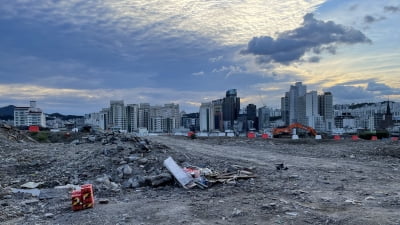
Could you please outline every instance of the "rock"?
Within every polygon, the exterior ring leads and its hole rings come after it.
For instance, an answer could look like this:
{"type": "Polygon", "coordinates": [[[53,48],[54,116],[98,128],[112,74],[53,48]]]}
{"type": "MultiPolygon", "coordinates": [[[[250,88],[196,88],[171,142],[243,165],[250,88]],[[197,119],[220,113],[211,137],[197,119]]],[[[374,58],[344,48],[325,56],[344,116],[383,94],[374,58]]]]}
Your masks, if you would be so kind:
{"type": "Polygon", "coordinates": [[[118,183],[112,182],[111,182],[110,185],[112,188],[112,189],[116,190],[117,188],[118,190],[120,185],[116,184],[118,183]]]}
{"type": "Polygon", "coordinates": [[[146,158],[141,158],[137,160],[138,163],[142,165],[147,164],[149,160],[146,158]]]}
{"type": "Polygon", "coordinates": [[[93,142],[97,141],[96,140],[96,137],[94,136],[89,136],[88,139],[88,141],[93,142]]]}
{"type": "Polygon", "coordinates": [[[172,179],[172,177],[170,173],[163,173],[155,176],[151,176],[150,178],[150,182],[151,186],[155,187],[170,182],[172,179]]]}
{"type": "Polygon", "coordinates": [[[127,180],[122,183],[122,187],[125,188],[131,188],[132,186],[132,179],[129,179],[127,180]]]}
{"type": "Polygon", "coordinates": [[[240,210],[236,208],[235,207],[231,215],[233,216],[231,217],[236,217],[244,215],[242,214],[244,213],[240,210]]]}
{"type": "Polygon", "coordinates": [[[276,209],[276,205],[277,207],[276,203],[271,203],[267,204],[263,204],[261,207],[261,209],[266,210],[271,210],[276,209]]]}
{"type": "Polygon", "coordinates": [[[127,157],[126,160],[126,161],[131,162],[133,162],[141,158],[138,157],[133,155],[131,155],[127,157]]]}
{"type": "Polygon", "coordinates": [[[98,199],[99,204],[108,204],[109,203],[109,199],[101,198],[102,199],[98,199]]]}
{"type": "Polygon", "coordinates": [[[108,186],[108,184],[109,186],[111,182],[109,176],[108,177],[105,173],[103,176],[103,177],[98,178],[97,177],[96,182],[104,184],[108,186]]]}
{"type": "Polygon", "coordinates": [[[118,167],[117,170],[120,174],[119,175],[120,178],[124,177],[128,177],[128,176],[132,175],[133,170],[132,169],[129,165],[125,164],[125,165],[118,167]],[[122,173],[122,177],[121,175],[122,173]]]}
{"type": "Polygon", "coordinates": [[[292,216],[296,216],[299,214],[296,212],[285,212],[286,215],[292,216]]]}
{"type": "Polygon", "coordinates": [[[77,139],[75,140],[74,140],[69,144],[74,145],[79,145],[80,143],[81,142],[77,139]]]}
{"type": "Polygon", "coordinates": [[[21,184],[21,188],[33,189],[38,187],[44,183],[42,182],[37,183],[35,182],[28,182],[26,183],[22,185],[21,184]]]}
{"type": "Polygon", "coordinates": [[[53,218],[54,216],[54,214],[52,213],[46,213],[44,216],[47,218],[53,218]]]}

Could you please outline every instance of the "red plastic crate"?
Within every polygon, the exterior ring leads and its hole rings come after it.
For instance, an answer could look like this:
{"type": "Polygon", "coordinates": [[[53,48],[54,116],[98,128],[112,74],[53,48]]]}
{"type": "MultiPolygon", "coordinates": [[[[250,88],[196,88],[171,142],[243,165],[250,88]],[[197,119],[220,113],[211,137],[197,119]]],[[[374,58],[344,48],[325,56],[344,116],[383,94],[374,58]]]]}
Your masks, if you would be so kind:
{"type": "Polygon", "coordinates": [[[81,192],[80,190],[74,190],[72,193],[72,198],[71,196],[72,204],[72,208],[74,211],[81,210],[83,208],[83,204],[81,192]]]}
{"type": "Polygon", "coordinates": [[[86,184],[81,186],[81,190],[76,190],[72,192],[72,198],[71,196],[72,204],[72,208],[75,212],[76,211],[84,209],[91,208],[94,206],[94,197],[93,188],[92,184],[86,184]]]}

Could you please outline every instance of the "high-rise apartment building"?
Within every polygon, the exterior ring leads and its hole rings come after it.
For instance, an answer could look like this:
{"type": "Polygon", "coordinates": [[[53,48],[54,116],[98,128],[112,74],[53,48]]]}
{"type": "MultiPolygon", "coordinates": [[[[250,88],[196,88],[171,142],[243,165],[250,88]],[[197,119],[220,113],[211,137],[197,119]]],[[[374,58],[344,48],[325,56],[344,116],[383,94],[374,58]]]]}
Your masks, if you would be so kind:
{"type": "Polygon", "coordinates": [[[322,95],[319,96],[316,91],[307,92],[306,86],[300,82],[296,82],[295,85],[290,86],[290,91],[285,93],[285,97],[281,97],[281,109],[282,117],[286,125],[288,125],[297,122],[314,128],[319,131],[332,131],[334,124],[333,116],[332,95],[330,92],[326,92],[322,95]]]}
{"type": "Polygon", "coordinates": [[[292,123],[299,122],[299,117],[301,117],[302,116],[299,110],[301,107],[300,103],[299,102],[299,97],[301,97],[305,95],[307,90],[307,87],[304,85],[302,85],[302,82],[296,82],[294,86],[292,85],[291,85],[289,93],[289,99],[288,97],[289,102],[288,107],[289,105],[289,121],[290,125],[292,123]]]}
{"type": "Polygon", "coordinates": [[[111,100],[110,103],[110,128],[113,130],[127,130],[127,124],[125,108],[123,100],[111,100]]]}
{"type": "Polygon", "coordinates": [[[127,131],[129,132],[133,132],[138,130],[139,114],[139,106],[136,104],[128,104],[125,109],[127,121],[127,131]]]}
{"type": "Polygon", "coordinates": [[[46,119],[45,115],[41,109],[36,107],[36,101],[30,101],[30,106],[28,107],[16,107],[14,110],[14,126],[24,126],[37,125],[42,127],[46,127],[46,119]]]}
{"type": "Polygon", "coordinates": [[[139,109],[138,126],[140,128],[147,128],[149,130],[150,111],[150,104],[148,103],[140,103],[139,105],[139,109]]]}
{"type": "Polygon", "coordinates": [[[264,106],[258,109],[258,130],[261,132],[266,129],[270,127],[270,109],[265,106],[264,106]]]}
{"type": "Polygon", "coordinates": [[[152,132],[166,132],[170,133],[171,132],[175,129],[180,127],[181,121],[179,109],[179,105],[178,104],[170,103],[171,104],[166,104],[163,106],[151,106],[150,109],[150,116],[149,130],[152,132]]]}

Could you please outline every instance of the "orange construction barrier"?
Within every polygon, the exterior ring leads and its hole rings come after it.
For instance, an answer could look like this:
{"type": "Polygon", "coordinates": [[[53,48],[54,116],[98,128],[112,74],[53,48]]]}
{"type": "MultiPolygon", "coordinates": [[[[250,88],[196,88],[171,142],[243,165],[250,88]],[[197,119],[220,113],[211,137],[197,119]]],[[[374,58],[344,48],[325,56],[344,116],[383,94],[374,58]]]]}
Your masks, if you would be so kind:
{"type": "Polygon", "coordinates": [[[251,139],[255,138],[256,136],[254,132],[249,132],[247,135],[248,138],[251,139]]]}
{"type": "Polygon", "coordinates": [[[399,137],[392,137],[391,140],[394,141],[398,141],[399,139],[399,137]]]}
{"type": "Polygon", "coordinates": [[[262,138],[264,139],[268,139],[269,137],[269,135],[264,133],[263,135],[262,133],[262,138]]]}
{"type": "Polygon", "coordinates": [[[378,140],[377,136],[373,136],[372,135],[371,140],[374,141],[378,140]]]}
{"type": "Polygon", "coordinates": [[[359,139],[357,135],[353,135],[352,137],[352,141],[353,139],[354,141],[359,139]]]}
{"type": "Polygon", "coordinates": [[[340,140],[342,138],[338,135],[334,135],[334,140],[340,140]]]}

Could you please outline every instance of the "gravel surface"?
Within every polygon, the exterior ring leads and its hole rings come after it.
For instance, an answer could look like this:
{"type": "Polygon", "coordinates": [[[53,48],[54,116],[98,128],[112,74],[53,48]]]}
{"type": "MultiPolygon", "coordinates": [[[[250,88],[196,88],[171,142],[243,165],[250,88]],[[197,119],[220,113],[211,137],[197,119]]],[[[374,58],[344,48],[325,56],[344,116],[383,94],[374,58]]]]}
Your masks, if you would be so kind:
{"type": "MultiPolygon", "coordinates": [[[[400,163],[400,143],[387,140],[372,141],[330,140],[317,140],[309,139],[291,140],[285,139],[207,138],[190,139],[186,137],[164,136],[153,136],[143,139],[117,134],[98,134],[82,138],[72,143],[21,143],[0,137],[0,224],[364,224],[400,224],[400,163]],[[252,168],[256,178],[239,179],[224,183],[217,183],[206,189],[194,188],[185,190],[173,179],[168,177],[169,172],[163,165],[163,161],[170,156],[181,166],[197,166],[221,173],[234,171],[238,168],[252,168]],[[94,208],[73,212],[71,208],[70,193],[73,185],[80,185],[92,182],[96,202],[94,208]],[[21,185],[34,181],[40,194],[21,193],[21,185]]],[[[28,192],[33,190],[23,189],[28,192]]]]}

